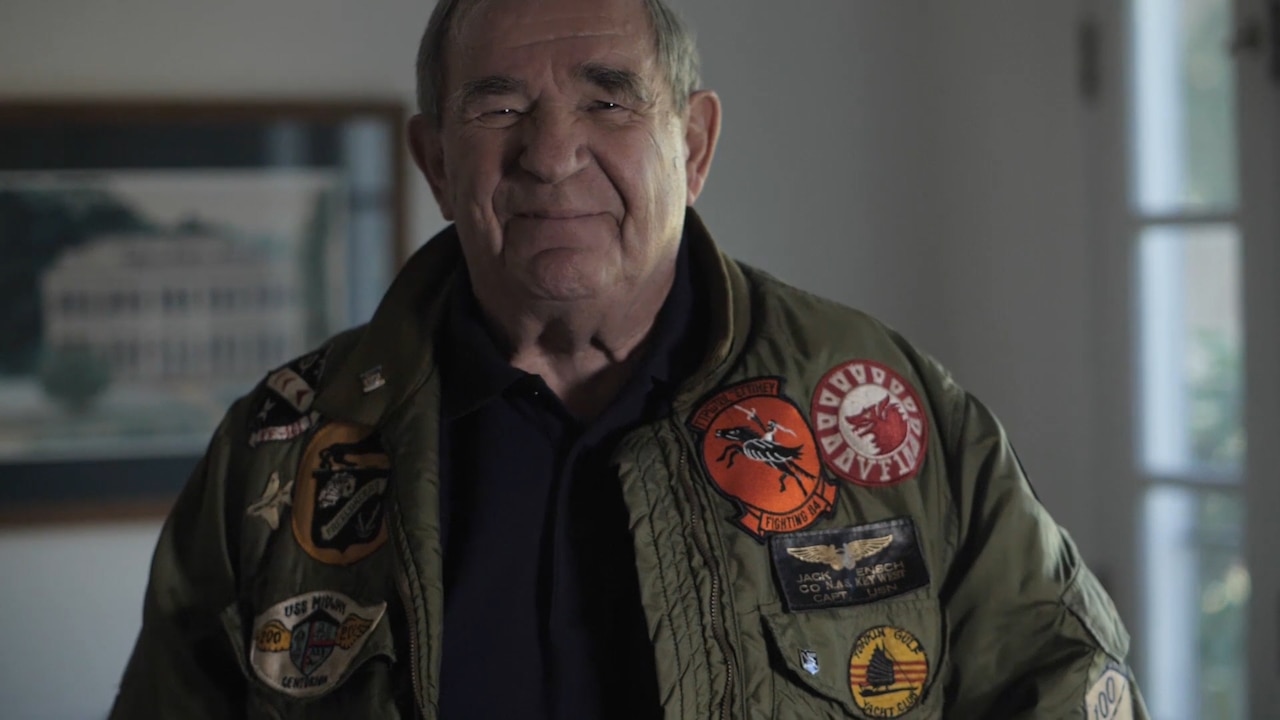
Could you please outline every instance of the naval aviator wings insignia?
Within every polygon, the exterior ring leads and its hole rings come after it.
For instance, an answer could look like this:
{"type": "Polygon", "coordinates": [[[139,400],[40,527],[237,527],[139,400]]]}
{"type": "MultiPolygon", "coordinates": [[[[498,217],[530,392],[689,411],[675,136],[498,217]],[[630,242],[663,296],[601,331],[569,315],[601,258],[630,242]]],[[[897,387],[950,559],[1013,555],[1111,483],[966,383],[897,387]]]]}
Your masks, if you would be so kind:
{"type": "Polygon", "coordinates": [[[842,546],[830,545],[817,545],[786,549],[788,554],[806,562],[829,565],[834,570],[851,569],[855,567],[858,561],[873,556],[891,545],[894,535],[889,535],[874,538],[854,540],[842,546]]]}

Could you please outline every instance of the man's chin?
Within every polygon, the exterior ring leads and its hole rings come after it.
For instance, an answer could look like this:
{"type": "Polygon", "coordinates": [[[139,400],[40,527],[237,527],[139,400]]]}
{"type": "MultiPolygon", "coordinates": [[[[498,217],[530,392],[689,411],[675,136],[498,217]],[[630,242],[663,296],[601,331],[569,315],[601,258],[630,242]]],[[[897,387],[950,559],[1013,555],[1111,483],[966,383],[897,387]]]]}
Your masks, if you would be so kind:
{"type": "Polygon", "coordinates": [[[605,296],[604,288],[599,284],[593,283],[585,283],[577,280],[569,281],[554,279],[540,279],[527,285],[527,292],[530,299],[535,302],[573,304],[571,303],[590,303],[605,296]]]}
{"type": "Polygon", "coordinates": [[[536,302],[562,303],[589,302],[607,297],[618,290],[613,274],[601,268],[585,268],[575,263],[542,262],[529,269],[522,283],[529,298],[536,302]]]}

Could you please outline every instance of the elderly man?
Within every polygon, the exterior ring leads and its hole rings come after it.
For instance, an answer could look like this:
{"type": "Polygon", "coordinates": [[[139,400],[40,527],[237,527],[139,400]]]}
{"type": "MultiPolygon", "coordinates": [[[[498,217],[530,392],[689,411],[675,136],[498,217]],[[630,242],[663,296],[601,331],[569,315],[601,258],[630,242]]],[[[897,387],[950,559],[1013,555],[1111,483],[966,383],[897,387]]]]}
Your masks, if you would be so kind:
{"type": "Polygon", "coordinates": [[[867,316],[798,291],[720,254],[691,208],[708,175],[720,125],[720,100],[697,87],[696,56],[689,36],[662,0],[442,0],[430,20],[419,57],[420,114],[410,122],[412,152],[450,226],[408,262],[371,321],[280,369],[232,408],[169,519],[156,552],[140,636],[113,717],[736,718],[1134,718],[1145,714],[1125,661],[1128,641],[1109,599],[1032,493],[996,420],[932,361],[867,316]]]}

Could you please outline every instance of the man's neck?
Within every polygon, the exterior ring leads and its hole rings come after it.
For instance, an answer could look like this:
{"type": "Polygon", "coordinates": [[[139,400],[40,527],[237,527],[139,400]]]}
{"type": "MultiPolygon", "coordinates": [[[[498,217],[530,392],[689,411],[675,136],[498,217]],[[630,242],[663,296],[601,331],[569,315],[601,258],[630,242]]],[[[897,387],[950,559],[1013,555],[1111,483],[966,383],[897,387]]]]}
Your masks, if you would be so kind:
{"type": "Polygon", "coordinates": [[[660,312],[674,281],[674,264],[663,280],[624,297],[611,296],[584,301],[549,303],[513,301],[487,297],[477,289],[477,298],[488,324],[514,367],[539,376],[573,414],[581,418],[593,418],[608,407],[630,378],[641,361],[660,312]]]}

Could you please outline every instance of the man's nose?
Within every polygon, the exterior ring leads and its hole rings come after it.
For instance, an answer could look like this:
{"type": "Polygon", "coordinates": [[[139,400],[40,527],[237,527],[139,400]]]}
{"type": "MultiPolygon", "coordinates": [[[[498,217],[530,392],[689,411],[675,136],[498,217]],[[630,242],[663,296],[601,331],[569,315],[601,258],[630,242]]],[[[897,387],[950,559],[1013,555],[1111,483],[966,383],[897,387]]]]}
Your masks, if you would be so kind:
{"type": "Polygon", "coordinates": [[[542,108],[532,114],[531,121],[523,124],[523,143],[519,161],[522,168],[544,183],[554,184],[577,173],[587,163],[586,129],[573,113],[561,108],[542,108]]]}

